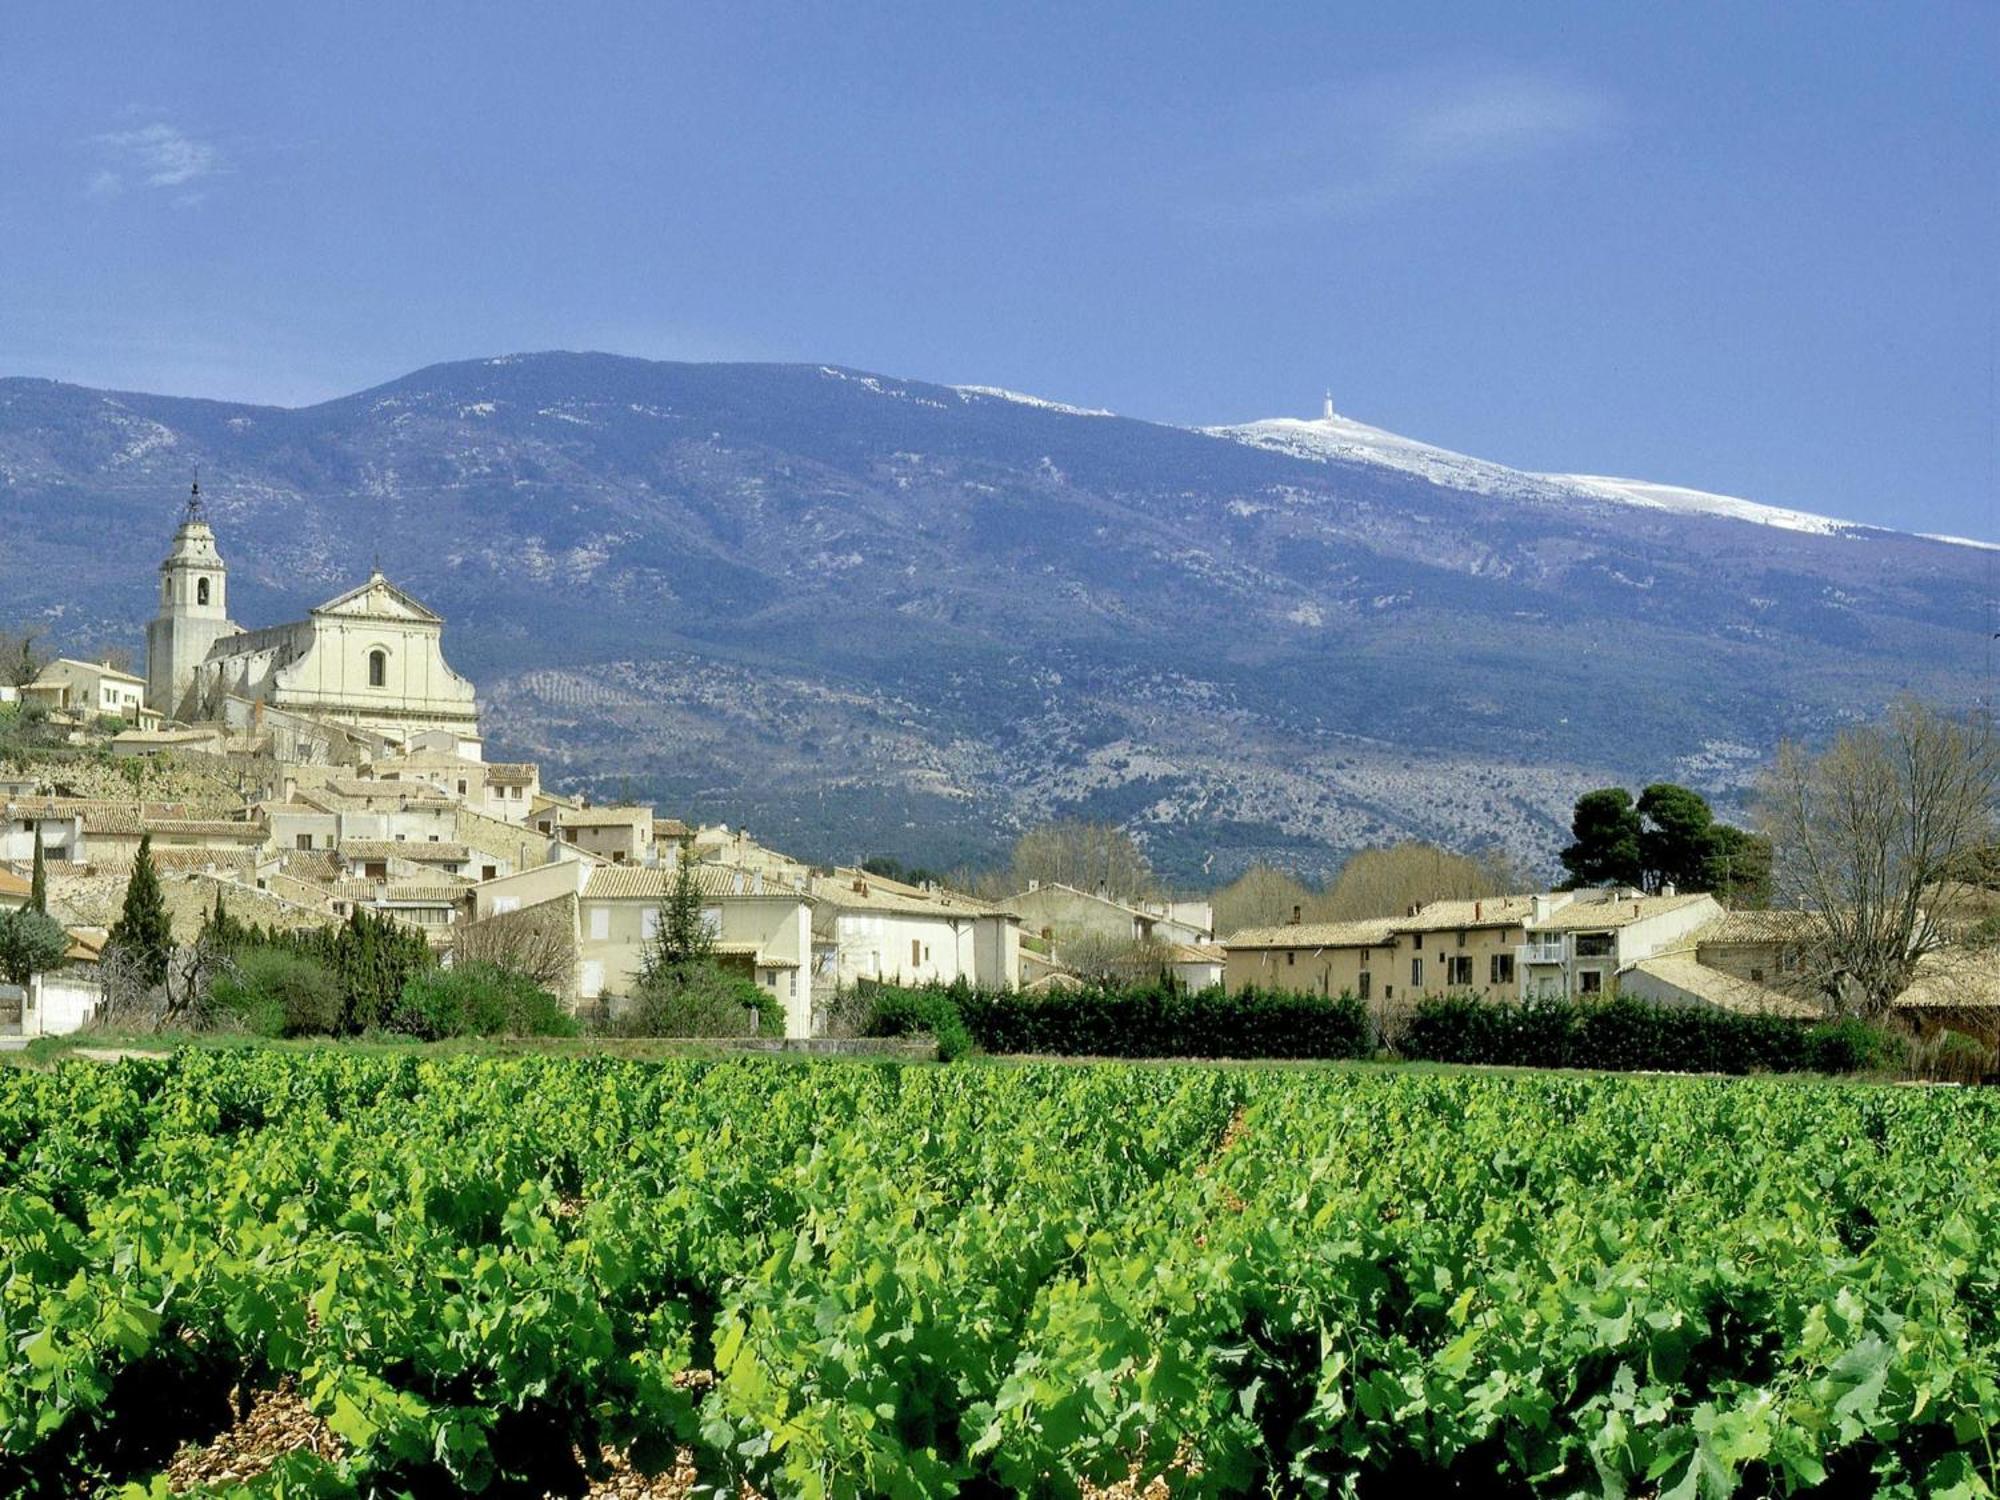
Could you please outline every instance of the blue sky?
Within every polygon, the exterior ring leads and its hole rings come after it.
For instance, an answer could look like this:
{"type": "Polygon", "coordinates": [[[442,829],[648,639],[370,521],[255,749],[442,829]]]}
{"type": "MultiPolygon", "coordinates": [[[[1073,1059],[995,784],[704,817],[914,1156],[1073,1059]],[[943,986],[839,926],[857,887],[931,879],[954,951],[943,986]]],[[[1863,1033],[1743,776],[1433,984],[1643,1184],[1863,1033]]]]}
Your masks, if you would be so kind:
{"type": "Polygon", "coordinates": [[[825,360],[914,377],[1005,385],[1161,421],[1217,422],[1315,411],[1324,385],[1351,416],[1507,463],[1671,481],[1910,528],[1996,537],[1994,372],[2000,249],[2000,4],[1094,5],[421,4],[92,6],[13,0],[0,11],[0,372],[290,404],[338,394],[443,359],[543,348],[599,348],[663,358],[825,360]]]}

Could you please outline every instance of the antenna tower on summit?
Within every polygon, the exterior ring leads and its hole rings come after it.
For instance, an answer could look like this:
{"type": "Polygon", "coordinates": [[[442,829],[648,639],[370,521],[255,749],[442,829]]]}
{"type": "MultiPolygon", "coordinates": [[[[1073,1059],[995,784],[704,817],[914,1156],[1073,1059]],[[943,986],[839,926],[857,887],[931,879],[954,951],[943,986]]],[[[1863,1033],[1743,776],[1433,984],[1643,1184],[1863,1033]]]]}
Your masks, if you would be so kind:
{"type": "Polygon", "coordinates": [[[1325,394],[1323,408],[1323,420],[1330,421],[1334,420],[1336,415],[1334,406],[1329,388],[1325,394]]]}

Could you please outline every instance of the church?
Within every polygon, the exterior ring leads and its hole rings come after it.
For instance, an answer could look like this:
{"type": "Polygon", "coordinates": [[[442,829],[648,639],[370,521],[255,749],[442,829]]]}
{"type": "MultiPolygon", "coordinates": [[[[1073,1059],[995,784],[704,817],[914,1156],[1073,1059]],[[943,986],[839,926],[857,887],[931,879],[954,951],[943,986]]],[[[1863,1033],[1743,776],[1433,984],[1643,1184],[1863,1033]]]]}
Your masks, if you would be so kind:
{"type": "Polygon", "coordinates": [[[480,740],[474,686],[445,663],[440,644],[444,620],[375,571],[366,582],[311,610],[306,620],[247,632],[227,616],[227,572],[196,484],[162,565],[158,614],[148,627],[146,701],[164,717],[189,723],[223,719],[229,699],[368,730],[403,744],[425,731],[444,731],[473,746],[480,740]]]}

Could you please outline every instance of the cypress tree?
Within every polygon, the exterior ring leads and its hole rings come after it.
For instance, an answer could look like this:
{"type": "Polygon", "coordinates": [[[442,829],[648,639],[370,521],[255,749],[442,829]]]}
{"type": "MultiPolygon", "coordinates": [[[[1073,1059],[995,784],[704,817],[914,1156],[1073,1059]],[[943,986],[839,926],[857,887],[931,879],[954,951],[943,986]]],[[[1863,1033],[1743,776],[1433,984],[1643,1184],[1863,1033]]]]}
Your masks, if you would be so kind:
{"type": "Polygon", "coordinates": [[[47,911],[47,883],[45,849],[39,821],[35,829],[33,852],[30,905],[33,910],[45,915],[47,911]]]}
{"type": "Polygon", "coordinates": [[[140,973],[150,987],[165,984],[172,945],[171,923],[151,854],[149,834],[142,834],[138,852],[126,889],[121,916],[108,933],[110,941],[136,954],[140,973]]]}

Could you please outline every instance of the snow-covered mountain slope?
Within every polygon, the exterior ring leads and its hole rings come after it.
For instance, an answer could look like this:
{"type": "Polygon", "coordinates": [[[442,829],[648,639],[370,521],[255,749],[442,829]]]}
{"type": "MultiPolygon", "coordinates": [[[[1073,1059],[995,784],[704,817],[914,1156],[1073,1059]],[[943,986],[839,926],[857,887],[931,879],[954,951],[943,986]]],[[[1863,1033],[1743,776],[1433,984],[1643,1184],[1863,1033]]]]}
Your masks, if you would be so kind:
{"type": "MultiPolygon", "coordinates": [[[[1339,461],[1376,465],[1403,471],[1448,488],[1539,504],[1609,503],[1735,520],[1823,536],[1882,535],[1882,529],[1799,510],[1678,486],[1607,476],[1523,471],[1411,439],[1332,413],[1313,420],[1281,418],[1199,429],[1209,434],[1319,462],[1339,461]]],[[[1995,545],[1951,537],[1929,537],[1938,541],[1981,548],[1995,545]]]]}

